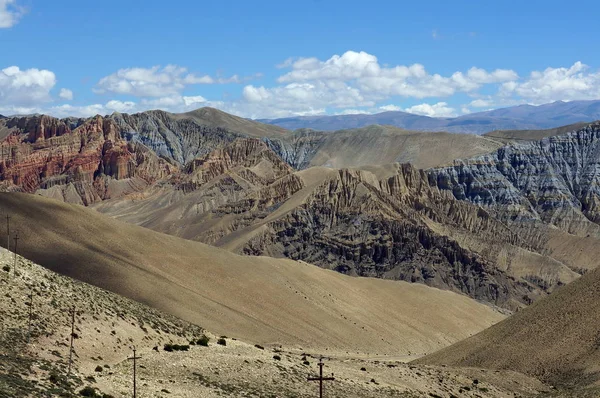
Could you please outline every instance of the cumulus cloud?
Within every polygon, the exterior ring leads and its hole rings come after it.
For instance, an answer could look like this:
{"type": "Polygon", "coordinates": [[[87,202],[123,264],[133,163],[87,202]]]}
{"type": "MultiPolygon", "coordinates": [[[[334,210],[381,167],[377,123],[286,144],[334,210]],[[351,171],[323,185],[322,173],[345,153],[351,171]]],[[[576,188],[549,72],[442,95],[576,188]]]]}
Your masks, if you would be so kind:
{"type": "Polygon", "coordinates": [[[137,96],[135,97],[162,97],[180,94],[186,86],[202,84],[217,84],[240,83],[248,79],[234,75],[230,77],[218,77],[214,78],[208,75],[198,76],[192,73],[188,73],[186,68],[175,65],[168,65],[164,67],[156,66],[149,68],[129,68],[121,69],[116,72],[101,79],[96,86],[94,91],[101,94],[108,93],[137,96]]]}
{"type": "Polygon", "coordinates": [[[459,71],[449,76],[428,73],[423,65],[417,63],[412,65],[402,65],[387,67],[380,65],[376,56],[365,52],[348,51],[342,55],[335,55],[324,61],[314,58],[301,58],[294,61],[286,60],[281,66],[291,67],[291,71],[279,77],[278,82],[283,83],[323,81],[335,81],[344,82],[352,87],[358,88],[364,96],[369,96],[375,99],[393,96],[400,96],[416,98],[439,97],[450,96],[457,92],[469,92],[477,89],[485,84],[500,83],[518,79],[517,73],[511,70],[501,69],[490,71],[474,67],[464,73],[459,71]]]}
{"type": "Polygon", "coordinates": [[[235,104],[235,108],[251,117],[265,117],[269,118],[318,114],[325,108],[350,109],[376,105],[373,100],[365,98],[357,88],[350,87],[343,82],[327,81],[317,81],[313,82],[297,82],[270,88],[262,86],[257,87],[252,85],[245,86],[242,95],[242,100],[235,104]]]}
{"type": "Polygon", "coordinates": [[[379,110],[384,111],[401,111],[402,109],[401,107],[391,104],[387,105],[381,106],[380,105],[379,110]]]}
{"type": "Polygon", "coordinates": [[[72,91],[68,89],[62,88],[59,93],[59,97],[62,99],[67,100],[72,100],[73,98],[73,93],[72,91]]]}
{"type": "Polygon", "coordinates": [[[16,66],[11,66],[4,69],[0,70],[0,105],[9,105],[15,107],[31,107],[51,100],[50,90],[56,85],[56,77],[54,73],[48,70],[33,69],[22,70],[16,66]]]}
{"type": "Polygon", "coordinates": [[[469,107],[482,108],[487,108],[493,106],[493,101],[488,99],[483,99],[479,98],[472,101],[468,104],[469,107]]]}
{"type": "Polygon", "coordinates": [[[432,117],[449,117],[456,116],[455,109],[451,107],[445,102],[439,102],[432,105],[425,103],[413,106],[405,109],[406,112],[432,117]]]}
{"type": "Polygon", "coordinates": [[[353,109],[346,109],[337,114],[344,115],[352,115],[367,114],[371,114],[372,112],[367,111],[369,110],[353,109]]]}
{"type": "Polygon", "coordinates": [[[550,102],[558,100],[573,100],[596,99],[600,98],[600,71],[590,71],[590,67],[578,61],[569,67],[547,68],[542,71],[533,71],[525,81],[521,82],[508,82],[502,85],[500,89],[500,94],[504,96],[515,95],[528,100],[533,103],[541,103],[550,102]]]}
{"type": "Polygon", "coordinates": [[[17,24],[20,19],[25,12],[25,8],[18,6],[16,0],[0,0],[0,28],[10,28],[16,24],[17,24]]]}

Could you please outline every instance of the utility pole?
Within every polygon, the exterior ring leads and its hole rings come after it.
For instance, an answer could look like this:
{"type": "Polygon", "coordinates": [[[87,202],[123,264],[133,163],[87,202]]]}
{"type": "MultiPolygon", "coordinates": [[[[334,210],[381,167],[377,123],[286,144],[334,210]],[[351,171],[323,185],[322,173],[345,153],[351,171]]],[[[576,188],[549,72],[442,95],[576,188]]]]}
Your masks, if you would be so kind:
{"type": "Polygon", "coordinates": [[[137,398],[136,381],[136,361],[137,359],[141,359],[141,357],[136,356],[136,347],[132,346],[133,353],[133,357],[127,358],[129,360],[133,360],[133,398],[137,398]]]}
{"type": "Polygon", "coordinates": [[[14,248],[14,260],[13,275],[16,277],[17,256],[17,247],[18,241],[20,238],[17,231],[15,236],[14,239],[15,243],[14,248]]]}
{"type": "Polygon", "coordinates": [[[27,342],[29,345],[31,333],[32,313],[33,303],[33,286],[31,286],[31,289],[29,299],[29,310],[28,323],[28,327],[27,342]]]}
{"type": "Polygon", "coordinates": [[[336,379],[333,376],[333,372],[331,377],[323,377],[323,368],[324,364],[323,361],[323,357],[321,357],[319,363],[318,362],[319,370],[319,376],[317,377],[308,377],[308,381],[319,381],[319,398],[323,398],[323,381],[332,381],[336,379]]]}
{"type": "Polygon", "coordinates": [[[71,327],[70,346],[69,355],[69,359],[67,376],[70,376],[72,363],[72,359],[73,347],[74,338],[75,332],[74,334],[75,316],[76,309],[74,305],[72,309],[71,327]]]}
{"type": "Polygon", "coordinates": [[[7,235],[7,248],[6,246],[7,251],[10,251],[10,216],[8,213],[6,216],[7,235]]]}

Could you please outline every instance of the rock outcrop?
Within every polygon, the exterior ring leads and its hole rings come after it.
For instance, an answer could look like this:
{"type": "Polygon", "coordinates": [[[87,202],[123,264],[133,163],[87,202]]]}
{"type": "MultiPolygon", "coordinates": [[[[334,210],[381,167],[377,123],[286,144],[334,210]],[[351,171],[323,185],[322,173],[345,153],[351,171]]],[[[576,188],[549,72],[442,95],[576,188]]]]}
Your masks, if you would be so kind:
{"type": "Polygon", "coordinates": [[[123,136],[127,141],[141,143],[154,151],[157,155],[171,160],[176,164],[183,166],[198,157],[206,155],[213,150],[226,145],[243,136],[242,134],[232,132],[224,128],[204,125],[188,118],[177,118],[172,114],[162,111],[149,111],[132,115],[115,113],[109,117],[118,127],[123,136]]]}
{"type": "Polygon", "coordinates": [[[492,210],[504,221],[519,224],[541,222],[556,226],[569,233],[579,235],[598,234],[598,224],[600,220],[600,123],[596,122],[578,130],[563,135],[547,137],[539,141],[516,143],[502,147],[493,153],[465,160],[456,160],[452,166],[428,170],[429,180],[432,185],[451,192],[456,199],[465,200],[492,210]]]}
{"type": "Polygon", "coordinates": [[[0,145],[0,176],[3,190],[35,193],[59,198],[66,201],[88,205],[94,202],[121,195],[146,186],[167,176],[173,169],[168,163],[160,159],[151,151],[142,145],[122,139],[118,127],[110,120],[99,116],[86,120],[61,120],[45,116],[10,119],[4,124],[13,131],[0,145]]]}

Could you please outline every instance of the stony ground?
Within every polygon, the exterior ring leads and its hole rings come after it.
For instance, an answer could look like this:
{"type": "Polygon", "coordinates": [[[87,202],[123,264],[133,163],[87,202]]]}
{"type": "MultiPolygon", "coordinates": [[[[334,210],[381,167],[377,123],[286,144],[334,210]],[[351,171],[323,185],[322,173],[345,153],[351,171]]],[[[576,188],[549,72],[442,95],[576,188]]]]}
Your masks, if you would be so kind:
{"type": "Polygon", "coordinates": [[[224,336],[225,345],[217,343],[220,338],[200,328],[108,292],[58,275],[20,258],[14,274],[12,259],[3,250],[0,254],[0,315],[2,322],[0,333],[0,397],[45,397],[78,395],[88,386],[98,397],[130,397],[133,385],[131,345],[138,348],[137,397],[313,397],[318,395],[318,383],[307,381],[307,376],[316,375],[319,355],[325,354],[325,375],[334,374],[335,381],[325,383],[325,397],[525,397],[553,391],[536,380],[513,372],[501,372],[479,369],[456,369],[428,366],[413,366],[398,359],[353,357],[343,353],[304,352],[283,347],[259,347],[224,336]],[[76,307],[73,367],[71,375],[67,377],[71,308],[76,307]],[[30,295],[33,291],[31,341],[27,343],[30,295]],[[165,351],[165,344],[177,344],[186,347],[187,351],[165,351]],[[194,344],[203,334],[209,338],[208,347],[194,344]],[[10,272],[1,269],[6,265],[10,272]]]}

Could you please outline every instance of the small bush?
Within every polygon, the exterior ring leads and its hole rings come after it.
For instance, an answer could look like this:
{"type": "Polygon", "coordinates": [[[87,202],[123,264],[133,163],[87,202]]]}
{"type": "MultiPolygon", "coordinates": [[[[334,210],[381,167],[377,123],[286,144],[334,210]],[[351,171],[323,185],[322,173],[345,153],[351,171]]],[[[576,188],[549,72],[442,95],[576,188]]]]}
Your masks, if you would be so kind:
{"type": "Polygon", "coordinates": [[[88,397],[92,397],[94,398],[99,397],[99,396],[94,388],[90,386],[87,386],[80,390],[79,395],[81,396],[88,397]]]}
{"type": "Polygon", "coordinates": [[[309,364],[311,363],[307,360],[303,361],[303,364],[307,366],[311,365],[309,364]]]}
{"type": "Polygon", "coordinates": [[[366,371],[366,368],[365,367],[361,367],[360,371],[361,370],[362,371],[366,371]]]}
{"type": "Polygon", "coordinates": [[[226,342],[225,338],[219,338],[217,342],[217,344],[221,345],[226,346],[226,342]]]}
{"type": "Polygon", "coordinates": [[[10,268],[11,270],[10,266],[6,265],[5,265],[2,267],[3,271],[8,272],[10,272],[10,268]]]}
{"type": "Polygon", "coordinates": [[[274,359],[278,361],[282,360],[281,359],[281,356],[277,355],[274,355],[273,358],[274,359]]]}
{"type": "Polygon", "coordinates": [[[99,365],[95,368],[95,372],[101,372],[103,371],[103,367],[99,365]]]}
{"type": "Polygon", "coordinates": [[[256,344],[255,347],[259,349],[264,350],[264,347],[258,344],[256,344]]]}
{"type": "Polygon", "coordinates": [[[210,340],[207,336],[203,335],[202,337],[197,340],[196,344],[202,346],[207,347],[208,345],[209,340],[210,340]]]}
{"type": "Polygon", "coordinates": [[[179,351],[188,351],[190,346],[188,345],[168,344],[168,343],[164,345],[164,350],[168,352],[179,351]]]}

